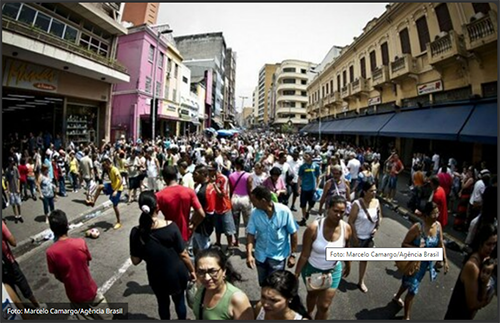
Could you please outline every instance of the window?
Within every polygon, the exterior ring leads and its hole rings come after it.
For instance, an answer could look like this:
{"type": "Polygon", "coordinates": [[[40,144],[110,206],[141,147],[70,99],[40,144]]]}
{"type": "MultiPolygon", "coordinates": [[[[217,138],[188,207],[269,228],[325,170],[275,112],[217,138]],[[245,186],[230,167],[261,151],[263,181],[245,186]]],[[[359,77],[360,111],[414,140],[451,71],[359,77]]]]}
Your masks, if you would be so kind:
{"type": "Polygon", "coordinates": [[[151,93],[151,85],[152,81],[151,78],[146,76],[145,89],[146,93],[151,93]]]}
{"type": "Polygon", "coordinates": [[[161,84],[158,80],[156,83],[155,95],[156,97],[160,97],[161,91],[161,84]]]}
{"type": "MultiPolygon", "coordinates": [[[[82,32],[80,39],[80,44],[81,46],[100,54],[104,56],[107,56],[108,52],[108,44],[99,40],[88,34],[83,34],[82,32]]],[[[76,30],[70,30],[69,38],[75,36],[76,38],[76,30]]],[[[67,25],[66,32],[68,32],[68,28],[72,28],[68,26],[67,25]]]]}
{"type": "Polygon", "coordinates": [[[303,108],[306,108],[306,103],[301,103],[301,107],[303,108]]]}
{"type": "Polygon", "coordinates": [[[296,72],[296,69],[294,68],[285,68],[284,67],[283,72],[294,72],[292,73],[296,72]]]}
{"type": "Polygon", "coordinates": [[[2,15],[4,15],[11,18],[16,19],[21,5],[18,3],[7,3],[3,5],[2,11],[2,15]]]}
{"type": "Polygon", "coordinates": [[[283,95],[295,95],[295,91],[293,90],[284,90],[283,93],[283,95]]]}
{"type": "Polygon", "coordinates": [[[361,57],[360,63],[361,77],[366,78],[366,62],[364,56],[362,59],[361,57]]]}
{"type": "Polygon", "coordinates": [[[154,56],[155,47],[152,45],[150,45],[149,50],[148,56],[148,60],[149,62],[153,62],[154,56]]]}
{"type": "Polygon", "coordinates": [[[342,73],[343,85],[343,87],[346,87],[347,83],[347,74],[345,69],[342,73]]]}
{"type": "Polygon", "coordinates": [[[389,59],[388,44],[389,43],[385,42],[381,45],[382,63],[383,65],[387,66],[389,63],[389,59]]]}
{"type": "Polygon", "coordinates": [[[306,69],[301,69],[301,73],[304,74],[308,73],[307,72],[306,69]]]}
{"type": "Polygon", "coordinates": [[[307,85],[307,80],[301,80],[301,84],[303,85],[307,85]]]}
{"type": "Polygon", "coordinates": [[[177,90],[175,89],[173,89],[172,101],[177,102],[177,96],[176,98],[177,94],[177,90]]]}
{"type": "Polygon", "coordinates": [[[187,77],[182,77],[182,81],[187,84],[188,82],[188,81],[187,77]]]}
{"type": "Polygon", "coordinates": [[[349,68],[349,71],[350,83],[354,82],[354,68],[352,64],[349,68]]]}
{"type": "Polygon", "coordinates": [[[417,30],[419,38],[420,48],[422,52],[426,50],[427,43],[430,43],[430,37],[427,23],[425,15],[416,21],[417,30]]]}
{"type": "Polygon", "coordinates": [[[178,65],[174,63],[174,70],[173,74],[174,73],[173,77],[176,78],[177,78],[178,70],[178,65]]]}
{"type": "Polygon", "coordinates": [[[487,3],[472,3],[475,13],[483,12],[481,13],[486,14],[492,9],[490,9],[490,5],[487,3]]]}
{"type": "Polygon", "coordinates": [[[376,53],[375,51],[371,51],[369,55],[370,57],[370,71],[373,72],[376,68],[377,67],[376,60],[376,53]]]}
{"type": "Polygon", "coordinates": [[[22,22],[27,23],[31,25],[33,23],[36,13],[37,12],[33,9],[25,5],[22,6],[19,16],[17,20],[22,22]]]}
{"type": "Polygon", "coordinates": [[[295,79],[284,79],[283,82],[283,84],[294,84],[296,83],[295,79]]]}
{"type": "Polygon", "coordinates": [[[301,96],[305,96],[303,97],[307,96],[307,95],[306,91],[301,91],[301,96]]]}
{"type": "Polygon", "coordinates": [[[340,75],[337,75],[337,91],[340,92],[341,88],[341,80],[340,75]]]}
{"type": "Polygon", "coordinates": [[[172,70],[172,66],[171,59],[167,57],[167,63],[166,70],[170,73],[172,70]]]}
{"type": "Polygon", "coordinates": [[[164,60],[164,54],[160,52],[158,57],[158,61],[157,63],[159,68],[161,69],[163,68],[164,60]]]}
{"type": "Polygon", "coordinates": [[[435,8],[435,12],[437,17],[440,30],[440,31],[445,32],[449,32],[447,31],[453,30],[452,20],[451,19],[449,11],[446,3],[442,3],[444,4],[441,4],[435,8]]]}
{"type": "MultiPolygon", "coordinates": [[[[75,42],[77,38],[78,31],[76,29],[69,26],[66,26],[65,34],[64,35],[64,39],[69,40],[67,41],[75,42]]],[[[101,47],[103,47],[103,45],[105,45],[107,49],[107,45],[101,43],[101,47]]]]}
{"type": "Polygon", "coordinates": [[[332,94],[334,90],[333,80],[334,79],[330,80],[330,87],[332,94]]]}
{"type": "Polygon", "coordinates": [[[408,30],[409,29],[405,28],[399,32],[400,39],[402,51],[403,54],[411,54],[411,49],[409,35],[408,30]]]}
{"type": "Polygon", "coordinates": [[[322,86],[322,93],[321,97],[324,98],[325,96],[325,88],[326,87],[322,86]]]}
{"type": "Polygon", "coordinates": [[[46,32],[48,32],[51,20],[52,20],[52,18],[40,12],[39,12],[37,16],[35,21],[34,26],[46,32]]]}
{"type": "Polygon", "coordinates": [[[167,83],[164,88],[164,98],[168,100],[169,90],[168,83],[167,83]]]}
{"type": "Polygon", "coordinates": [[[328,96],[329,92],[329,83],[326,83],[326,93],[328,96]]]}
{"type": "MultiPolygon", "coordinates": [[[[62,23],[56,20],[53,20],[50,29],[50,33],[54,35],[62,38],[63,37],[64,29],[65,25],[62,23]]],[[[99,42],[100,41],[96,40],[97,44],[97,49],[99,45],[99,42]]]]}

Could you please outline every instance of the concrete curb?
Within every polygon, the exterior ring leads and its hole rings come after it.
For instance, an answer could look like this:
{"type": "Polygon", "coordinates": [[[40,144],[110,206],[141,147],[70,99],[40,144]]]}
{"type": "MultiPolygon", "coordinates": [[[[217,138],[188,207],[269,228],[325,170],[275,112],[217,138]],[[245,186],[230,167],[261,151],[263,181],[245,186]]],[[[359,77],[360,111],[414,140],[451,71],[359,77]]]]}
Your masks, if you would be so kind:
{"type": "MultiPolygon", "coordinates": [[[[51,233],[51,229],[47,229],[26,239],[18,243],[16,247],[12,251],[16,258],[40,246],[45,240],[44,238],[46,235],[51,233]]],[[[69,225],[75,225],[79,223],[84,223],[100,215],[107,210],[112,207],[112,202],[108,200],[103,203],[99,205],[89,209],[83,212],[78,215],[73,219],[69,221],[69,225]]]]}
{"type": "MultiPolygon", "coordinates": [[[[399,204],[387,201],[384,197],[378,196],[377,197],[378,199],[391,206],[395,211],[396,212],[404,216],[404,217],[408,217],[412,223],[420,222],[422,220],[417,216],[411,211],[404,207],[399,205],[399,204]]],[[[443,238],[447,240],[455,242],[462,250],[465,248],[465,243],[445,232],[443,232],[443,238]]]]}

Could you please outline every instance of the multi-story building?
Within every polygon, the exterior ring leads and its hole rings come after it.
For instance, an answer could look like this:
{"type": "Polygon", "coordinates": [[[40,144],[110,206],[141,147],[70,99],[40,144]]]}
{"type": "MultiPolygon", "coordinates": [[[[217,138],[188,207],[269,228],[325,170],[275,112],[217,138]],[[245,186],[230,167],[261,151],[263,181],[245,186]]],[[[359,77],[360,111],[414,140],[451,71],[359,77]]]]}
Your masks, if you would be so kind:
{"type": "Polygon", "coordinates": [[[127,29],[120,24],[120,3],[29,3],[11,2],[2,4],[2,57],[3,73],[2,96],[3,128],[4,136],[13,131],[22,134],[45,132],[55,138],[58,134],[65,143],[100,143],[100,139],[109,139],[110,131],[112,84],[128,83],[130,79],[126,67],[116,60],[116,38],[127,34],[127,29]]]}
{"type": "Polygon", "coordinates": [[[191,70],[193,77],[198,77],[204,75],[210,70],[212,71],[212,88],[210,92],[212,96],[212,108],[209,114],[208,126],[212,126],[216,125],[220,128],[224,128],[223,120],[224,98],[224,86],[226,75],[225,69],[226,59],[226,53],[227,47],[222,33],[208,33],[202,34],[175,37],[176,44],[180,52],[185,59],[185,63],[191,70]]]}
{"type": "Polygon", "coordinates": [[[224,104],[224,111],[223,115],[224,125],[227,128],[232,128],[235,122],[236,106],[235,94],[236,88],[235,84],[236,80],[236,53],[230,48],[226,49],[225,72],[227,82],[225,84],[227,91],[225,91],[224,104]]]}
{"type": "Polygon", "coordinates": [[[244,107],[241,113],[241,118],[240,125],[246,128],[250,128],[253,116],[253,107],[244,107]]]}
{"type": "Polygon", "coordinates": [[[257,108],[256,123],[262,126],[268,127],[271,115],[269,97],[269,92],[272,86],[273,76],[276,70],[279,66],[279,64],[265,64],[259,72],[258,85],[258,90],[257,94],[258,98],[257,103],[257,108]]]}
{"type": "Polygon", "coordinates": [[[276,71],[272,97],[271,106],[275,106],[274,113],[272,113],[274,121],[273,124],[277,129],[281,128],[287,124],[289,130],[297,131],[308,123],[306,109],[308,102],[307,92],[310,70],[318,65],[310,62],[295,60],[286,60],[281,62],[279,67],[276,71]]]}
{"type": "MultiPolygon", "coordinates": [[[[172,63],[167,61],[165,57],[169,45],[165,37],[158,37],[157,31],[147,25],[129,27],[128,34],[120,37],[118,41],[117,56],[127,67],[131,76],[130,82],[116,85],[113,93],[112,138],[117,138],[123,134],[135,140],[140,137],[151,138],[152,133],[151,114],[151,98],[164,98],[165,71],[172,69],[172,63]]],[[[164,135],[163,119],[173,118],[177,121],[176,110],[169,113],[171,107],[160,100],[158,110],[158,115],[155,132],[156,135],[164,135]]]]}
{"type": "Polygon", "coordinates": [[[160,3],[152,3],[132,2],[124,3],[122,18],[123,21],[132,23],[134,27],[145,24],[151,25],[155,25],[157,21],[158,12],[160,3]]]}
{"type": "Polygon", "coordinates": [[[309,106],[308,111],[312,124],[305,127],[303,131],[325,135],[348,136],[359,144],[397,147],[408,164],[413,152],[440,152],[441,155],[474,162],[496,156],[497,132],[497,5],[492,3],[391,3],[381,16],[370,21],[353,43],[343,49],[340,56],[319,72],[308,87],[309,106]]]}

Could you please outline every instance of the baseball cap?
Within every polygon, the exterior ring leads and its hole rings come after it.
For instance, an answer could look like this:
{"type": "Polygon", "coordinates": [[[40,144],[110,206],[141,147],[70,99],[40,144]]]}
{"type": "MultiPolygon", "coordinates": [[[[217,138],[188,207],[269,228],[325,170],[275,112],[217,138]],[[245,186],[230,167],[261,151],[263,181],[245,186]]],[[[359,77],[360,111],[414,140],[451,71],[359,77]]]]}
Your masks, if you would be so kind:
{"type": "Polygon", "coordinates": [[[480,171],[480,173],[481,177],[485,176],[489,176],[490,175],[490,171],[488,169],[484,169],[480,171]]]}

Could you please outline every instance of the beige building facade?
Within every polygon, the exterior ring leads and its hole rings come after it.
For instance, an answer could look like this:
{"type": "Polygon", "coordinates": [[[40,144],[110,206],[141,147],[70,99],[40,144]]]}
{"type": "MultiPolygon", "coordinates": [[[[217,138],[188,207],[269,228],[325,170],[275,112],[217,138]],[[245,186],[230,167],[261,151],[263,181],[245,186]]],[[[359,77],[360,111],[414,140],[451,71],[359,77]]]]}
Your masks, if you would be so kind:
{"type": "Polygon", "coordinates": [[[258,90],[257,97],[258,99],[256,103],[257,107],[256,124],[266,126],[270,124],[269,123],[271,115],[270,111],[269,92],[272,86],[273,82],[273,76],[280,64],[265,64],[259,72],[259,77],[258,90]]]}
{"type": "MultiPolygon", "coordinates": [[[[309,127],[310,132],[341,135],[349,133],[355,135],[353,131],[342,131],[333,126],[333,121],[343,118],[358,118],[362,116],[387,113],[400,113],[407,110],[449,105],[460,102],[474,106],[489,98],[497,98],[497,6],[493,3],[391,3],[382,15],[368,22],[362,33],[350,45],[343,48],[340,55],[315,76],[307,88],[308,98],[307,114],[310,122],[318,122],[317,128],[309,127]],[[332,123],[330,129],[326,122],[332,123]]],[[[435,140],[451,140],[452,136],[400,134],[392,133],[393,137],[409,138],[405,143],[399,138],[394,141],[397,149],[410,151],[413,145],[408,143],[415,139],[428,139],[426,143],[418,143],[421,150],[436,150],[435,140]]],[[[482,142],[467,140],[473,142],[474,160],[480,159],[484,152],[482,142]]],[[[377,133],[384,135],[384,128],[396,119],[387,117],[387,122],[377,133]]],[[[476,112],[471,110],[468,116],[472,118],[476,112]]],[[[464,111],[464,123],[469,119],[464,111]]],[[[459,112],[450,108],[447,112],[459,112]]],[[[361,141],[358,134],[356,141],[361,141]]]]}

